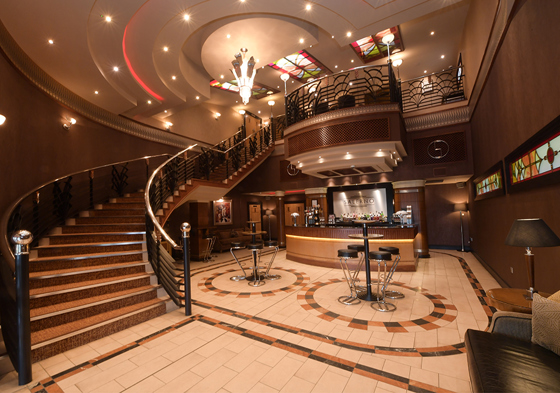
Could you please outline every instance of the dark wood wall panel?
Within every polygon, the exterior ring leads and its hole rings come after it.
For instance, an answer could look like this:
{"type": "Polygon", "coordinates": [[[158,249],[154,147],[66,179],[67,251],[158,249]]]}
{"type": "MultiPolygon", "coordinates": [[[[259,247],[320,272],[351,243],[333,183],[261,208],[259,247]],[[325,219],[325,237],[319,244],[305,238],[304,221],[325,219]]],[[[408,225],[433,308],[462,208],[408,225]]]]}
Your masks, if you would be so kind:
{"type": "Polygon", "coordinates": [[[458,132],[453,133],[413,139],[413,146],[414,164],[419,165],[440,164],[452,162],[465,161],[467,158],[467,148],[465,132],[458,132]],[[435,145],[440,147],[444,154],[446,148],[448,149],[445,156],[441,158],[434,158],[429,155],[436,156],[434,149],[435,145]]]}

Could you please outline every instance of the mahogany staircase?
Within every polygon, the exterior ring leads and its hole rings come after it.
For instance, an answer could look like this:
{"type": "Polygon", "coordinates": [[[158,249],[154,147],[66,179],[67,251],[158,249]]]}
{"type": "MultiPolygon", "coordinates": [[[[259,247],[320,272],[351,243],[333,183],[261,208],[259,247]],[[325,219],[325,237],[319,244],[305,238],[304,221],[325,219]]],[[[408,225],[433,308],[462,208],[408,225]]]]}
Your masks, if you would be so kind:
{"type": "Polygon", "coordinates": [[[67,220],[67,225],[57,228],[48,236],[40,241],[39,246],[32,249],[30,255],[30,290],[32,361],[37,361],[101,338],[163,314],[172,304],[165,292],[158,284],[146,254],[145,229],[145,208],[142,192],[127,197],[111,200],[109,204],[99,205],[93,210],[82,212],[79,217],[67,220]]]}

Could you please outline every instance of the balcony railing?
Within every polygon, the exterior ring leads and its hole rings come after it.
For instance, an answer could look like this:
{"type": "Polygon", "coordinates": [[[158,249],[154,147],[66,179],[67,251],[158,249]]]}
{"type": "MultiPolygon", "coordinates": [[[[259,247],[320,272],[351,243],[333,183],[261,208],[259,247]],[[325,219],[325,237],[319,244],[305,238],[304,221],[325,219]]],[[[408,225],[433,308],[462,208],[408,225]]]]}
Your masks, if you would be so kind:
{"type": "Polygon", "coordinates": [[[373,66],[361,67],[325,76],[321,78],[307,83],[294,91],[286,97],[286,125],[288,126],[319,114],[338,109],[364,105],[370,105],[392,103],[400,103],[401,99],[399,85],[391,65],[373,66]]]}
{"type": "Polygon", "coordinates": [[[401,82],[402,100],[402,106],[403,112],[409,112],[422,109],[463,100],[466,98],[464,92],[463,82],[465,77],[464,72],[464,67],[456,67],[441,72],[428,75],[401,82]]]}

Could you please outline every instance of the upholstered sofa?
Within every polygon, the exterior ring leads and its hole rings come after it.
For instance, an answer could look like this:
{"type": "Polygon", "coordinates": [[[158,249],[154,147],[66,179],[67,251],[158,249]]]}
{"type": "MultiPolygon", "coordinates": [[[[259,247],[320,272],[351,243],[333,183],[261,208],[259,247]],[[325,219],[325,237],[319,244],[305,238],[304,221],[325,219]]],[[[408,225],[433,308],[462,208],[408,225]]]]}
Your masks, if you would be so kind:
{"type": "MultiPolygon", "coordinates": [[[[499,311],[495,313],[490,327],[488,331],[481,331],[468,329],[465,334],[465,344],[473,392],[560,392],[560,355],[554,352],[558,352],[560,343],[556,340],[560,337],[560,314],[546,310],[533,319],[532,315],[512,312],[499,311]],[[535,336],[535,330],[539,330],[540,337],[535,336]],[[548,333],[546,329],[552,329],[552,334],[548,333]],[[535,343],[541,342],[544,346],[535,343]]],[[[532,311],[535,315],[535,303],[532,311]]]]}
{"type": "MultiPolygon", "coordinates": [[[[221,252],[230,250],[231,244],[233,242],[240,242],[249,243],[252,241],[252,237],[249,235],[243,235],[242,232],[249,231],[249,229],[239,228],[227,228],[229,229],[216,230],[214,234],[216,237],[216,241],[213,250],[216,252],[221,252]]],[[[261,241],[261,235],[257,235],[256,240],[261,241]]]]}

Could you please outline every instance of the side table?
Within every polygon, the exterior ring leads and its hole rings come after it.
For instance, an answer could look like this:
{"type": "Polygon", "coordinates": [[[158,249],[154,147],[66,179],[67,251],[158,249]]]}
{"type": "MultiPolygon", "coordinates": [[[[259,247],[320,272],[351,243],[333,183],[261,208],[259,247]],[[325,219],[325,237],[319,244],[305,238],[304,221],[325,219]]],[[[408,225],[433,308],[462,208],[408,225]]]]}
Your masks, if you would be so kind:
{"type": "MultiPolygon", "coordinates": [[[[501,311],[508,311],[525,313],[530,314],[532,313],[532,300],[525,299],[525,295],[529,292],[525,289],[509,288],[494,288],[487,291],[490,305],[501,311]]],[[[540,296],[547,297],[551,295],[548,293],[538,292],[540,296]]]]}

